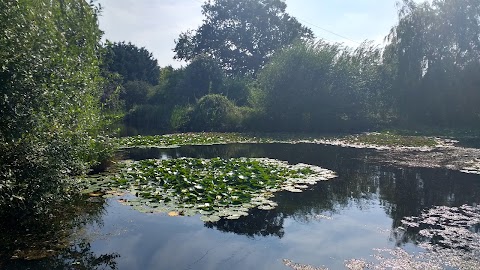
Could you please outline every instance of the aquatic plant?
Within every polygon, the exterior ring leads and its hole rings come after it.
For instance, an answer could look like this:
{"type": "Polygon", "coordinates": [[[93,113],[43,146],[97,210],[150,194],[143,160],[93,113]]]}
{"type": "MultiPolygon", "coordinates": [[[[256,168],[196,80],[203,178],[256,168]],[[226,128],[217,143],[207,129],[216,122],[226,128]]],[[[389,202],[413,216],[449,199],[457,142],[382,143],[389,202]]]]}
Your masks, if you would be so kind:
{"type": "Polygon", "coordinates": [[[434,147],[439,145],[440,141],[434,137],[418,136],[406,136],[388,132],[373,132],[369,133],[365,133],[345,136],[338,138],[341,141],[348,144],[368,146],[401,147],[434,147]]]}
{"type": "Polygon", "coordinates": [[[452,144],[447,140],[443,140],[438,138],[421,136],[405,136],[386,132],[384,133],[376,133],[376,132],[342,136],[329,137],[321,136],[312,136],[293,134],[265,134],[257,135],[237,133],[226,133],[203,132],[199,133],[183,133],[149,136],[138,136],[118,138],[118,144],[122,147],[126,148],[133,147],[172,147],[186,145],[206,145],[236,143],[307,143],[337,145],[346,147],[369,148],[384,148],[409,147],[422,148],[426,147],[430,148],[445,145],[452,144]]]}
{"type": "Polygon", "coordinates": [[[258,142],[257,138],[252,136],[242,135],[238,133],[207,133],[203,132],[201,133],[182,133],[162,135],[146,136],[141,136],[123,137],[118,139],[119,145],[126,148],[131,147],[162,147],[188,145],[201,145],[220,144],[246,142],[258,142]]]}
{"type": "Polygon", "coordinates": [[[303,164],[290,165],[281,161],[263,158],[250,159],[244,158],[223,159],[219,158],[209,159],[181,158],[166,160],[152,159],[125,163],[118,173],[112,177],[100,177],[93,181],[93,189],[108,188],[114,190],[128,190],[137,196],[123,201],[141,211],[152,212],[163,212],[173,216],[178,215],[194,215],[198,213],[203,214],[202,221],[217,221],[222,217],[233,219],[248,215],[248,209],[256,207],[263,210],[272,210],[277,204],[269,199],[276,192],[281,191],[300,192],[319,181],[331,179],[336,176],[334,172],[315,166],[303,164]]]}

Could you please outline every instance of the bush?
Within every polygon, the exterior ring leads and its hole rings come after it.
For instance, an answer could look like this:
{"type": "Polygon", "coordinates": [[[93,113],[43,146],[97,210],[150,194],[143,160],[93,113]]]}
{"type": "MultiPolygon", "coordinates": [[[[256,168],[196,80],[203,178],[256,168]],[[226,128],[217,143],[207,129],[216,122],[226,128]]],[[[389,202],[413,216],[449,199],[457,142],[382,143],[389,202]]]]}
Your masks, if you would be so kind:
{"type": "Polygon", "coordinates": [[[190,124],[193,111],[193,107],[191,105],[187,105],[185,106],[176,106],[173,110],[171,114],[170,123],[171,128],[176,131],[187,131],[189,127],[190,124]]]}
{"type": "Polygon", "coordinates": [[[123,90],[121,93],[120,97],[125,103],[126,109],[128,110],[132,109],[136,105],[141,105],[147,103],[148,98],[150,97],[153,91],[153,86],[148,83],[144,81],[127,81],[123,86],[123,90]]]}
{"type": "Polygon", "coordinates": [[[241,122],[241,118],[237,107],[229,100],[224,96],[216,94],[211,94],[203,97],[198,101],[193,110],[190,125],[191,129],[195,131],[232,131],[240,128],[241,122]]]}
{"type": "Polygon", "coordinates": [[[363,129],[370,125],[371,116],[380,114],[383,108],[378,101],[383,97],[378,93],[384,90],[382,79],[378,72],[381,68],[381,57],[378,49],[367,44],[361,45],[358,50],[353,51],[338,44],[329,44],[320,42],[315,44],[309,43],[298,43],[276,54],[258,76],[257,83],[251,90],[250,103],[263,115],[264,129],[271,131],[344,131],[352,129],[363,129]]]}
{"type": "Polygon", "coordinates": [[[0,69],[0,143],[0,215],[6,214],[15,219],[29,214],[46,213],[50,203],[67,197],[68,177],[73,174],[84,173],[109,151],[97,142],[97,138],[103,128],[103,120],[100,114],[101,79],[99,73],[98,45],[101,35],[97,22],[97,10],[83,1],[12,0],[0,2],[0,56],[2,62],[0,69]]]}

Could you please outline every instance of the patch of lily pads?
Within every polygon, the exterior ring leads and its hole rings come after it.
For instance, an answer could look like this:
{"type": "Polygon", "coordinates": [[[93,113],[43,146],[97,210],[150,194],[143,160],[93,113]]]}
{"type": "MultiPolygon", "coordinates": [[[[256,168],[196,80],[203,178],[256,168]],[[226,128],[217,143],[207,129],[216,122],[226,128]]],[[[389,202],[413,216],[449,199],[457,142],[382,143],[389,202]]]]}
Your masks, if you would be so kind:
{"type": "Polygon", "coordinates": [[[186,145],[202,145],[223,144],[232,143],[265,142],[269,141],[268,139],[255,137],[256,136],[245,135],[238,133],[228,133],[203,132],[199,133],[183,133],[148,136],[140,136],[142,135],[118,138],[119,145],[124,148],[135,147],[172,147],[186,145]]]}
{"type": "Polygon", "coordinates": [[[317,142],[327,144],[359,148],[389,149],[396,148],[423,148],[428,149],[441,146],[447,146],[452,144],[453,142],[439,138],[423,136],[408,136],[387,132],[370,132],[368,133],[357,134],[338,137],[321,139],[317,142]]]}
{"type": "Polygon", "coordinates": [[[117,173],[113,176],[96,178],[91,183],[92,190],[108,190],[107,194],[115,195],[121,190],[125,190],[135,195],[121,201],[140,211],[147,212],[160,212],[167,213],[172,216],[181,215],[190,216],[200,214],[203,221],[215,222],[222,218],[231,219],[237,219],[248,214],[249,209],[254,208],[266,210],[274,209],[277,205],[271,198],[278,191],[300,192],[319,181],[326,180],[336,177],[334,172],[320,167],[303,164],[290,165],[286,162],[264,158],[201,159],[195,158],[180,158],[178,159],[162,160],[154,159],[125,162],[117,173]]]}
{"type": "Polygon", "coordinates": [[[138,136],[118,138],[118,143],[122,148],[141,147],[159,147],[163,148],[176,147],[184,145],[207,145],[237,143],[307,143],[335,145],[345,147],[384,149],[406,148],[429,149],[436,147],[447,146],[453,145],[454,141],[432,137],[420,136],[408,136],[387,132],[374,132],[350,135],[332,137],[318,136],[300,136],[297,134],[263,134],[259,135],[236,133],[225,133],[204,132],[200,133],[184,133],[149,136],[138,136]]]}

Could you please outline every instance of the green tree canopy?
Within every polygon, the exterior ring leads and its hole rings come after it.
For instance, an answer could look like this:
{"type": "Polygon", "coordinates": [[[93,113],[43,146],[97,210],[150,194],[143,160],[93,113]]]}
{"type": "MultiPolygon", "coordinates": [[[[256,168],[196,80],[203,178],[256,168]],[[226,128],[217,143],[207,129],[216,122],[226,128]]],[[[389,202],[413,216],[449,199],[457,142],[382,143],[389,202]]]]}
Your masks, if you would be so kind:
{"type": "Polygon", "coordinates": [[[208,94],[217,93],[222,86],[225,75],[223,71],[217,62],[217,61],[206,55],[199,55],[193,59],[193,60],[185,69],[182,89],[181,93],[176,93],[182,96],[184,101],[192,103],[196,102],[196,100],[208,94]]]}
{"type": "Polygon", "coordinates": [[[389,36],[390,43],[386,49],[385,58],[386,62],[394,66],[396,71],[395,92],[401,113],[405,121],[422,124],[452,126],[461,124],[466,125],[479,122],[480,118],[480,81],[478,75],[480,71],[480,0],[439,0],[419,4],[409,0],[404,0],[399,11],[399,23],[392,30],[389,36]]]}
{"type": "Polygon", "coordinates": [[[144,81],[154,85],[158,84],[159,74],[160,70],[157,61],[149,51],[143,47],[140,48],[130,43],[119,42],[117,43],[107,43],[104,58],[104,69],[110,72],[120,74],[123,78],[124,82],[131,81],[144,81]]]}
{"type": "Polygon", "coordinates": [[[174,50],[176,54],[175,58],[189,61],[202,54],[208,55],[218,60],[223,68],[230,74],[253,74],[261,68],[275,51],[299,38],[307,39],[314,37],[311,30],[303,26],[294,18],[285,12],[286,4],[280,0],[209,0],[202,6],[205,19],[203,24],[195,31],[188,31],[180,35],[174,50]]]}
{"type": "Polygon", "coordinates": [[[251,101],[259,110],[263,110],[266,120],[262,128],[272,131],[337,131],[343,129],[359,129],[367,127],[381,108],[382,91],[385,86],[383,81],[380,49],[365,43],[354,51],[337,44],[330,44],[322,42],[314,43],[303,43],[299,42],[277,53],[259,74],[256,87],[252,91],[251,101]],[[375,103],[375,107],[368,106],[375,103]]]}
{"type": "Polygon", "coordinates": [[[101,35],[97,22],[97,9],[84,1],[68,0],[61,1],[39,0],[10,0],[0,2],[0,171],[0,217],[5,211],[14,216],[16,207],[23,207],[22,214],[30,214],[34,209],[41,213],[41,208],[64,191],[62,187],[67,175],[86,171],[98,157],[97,136],[103,127],[100,115],[100,85],[98,47],[101,35]]]}

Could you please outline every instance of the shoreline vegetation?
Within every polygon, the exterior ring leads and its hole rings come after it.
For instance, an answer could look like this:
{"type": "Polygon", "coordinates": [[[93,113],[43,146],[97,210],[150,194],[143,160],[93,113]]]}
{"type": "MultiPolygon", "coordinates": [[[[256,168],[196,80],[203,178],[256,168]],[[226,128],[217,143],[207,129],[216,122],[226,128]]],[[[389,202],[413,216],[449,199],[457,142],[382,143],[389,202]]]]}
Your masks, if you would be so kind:
{"type": "Polygon", "coordinates": [[[284,143],[291,144],[304,143],[330,145],[335,146],[377,150],[380,154],[370,160],[393,165],[402,165],[416,167],[445,168],[475,174],[480,174],[480,149],[460,146],[458,140],[451,136],[442,137],[402,135],[392,132],[372,132],[353,135],[328,136],[289,134],[264,134],[204,132],[200,133],[183,133],[148,136],[119,137],[116,142],[120,148],[173,148],[185,145],[207,145],[241,143],[284,143]]]}
{"type": "Polygon", "coordinates": [[[120,148],[145,147],[170,148],[185,145],[207,145],[218,144],[241,143],[311,143],[335,145],[346,147],[384,149],[402,149],[406,148],[417,149],[451,146],[456,142],[455,140],[445,139],[439,137],[419,136],[410,136],[402,135],[386,132],[371,132],[349,135],[329,135],[325,136],[319,135],[304,135],[297,133],[231,133],[209,132],[191,132],[187,133],[179,133],[160,135],[144,136],[140,135],[127,137],[121,137],[116,140],[120,148]]]}

